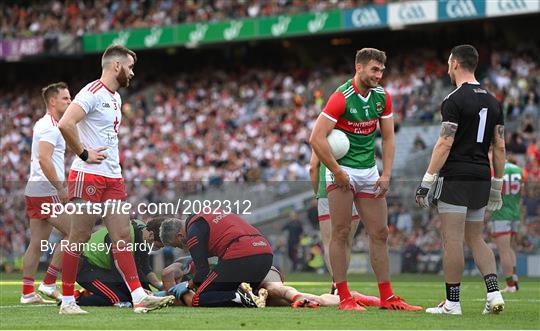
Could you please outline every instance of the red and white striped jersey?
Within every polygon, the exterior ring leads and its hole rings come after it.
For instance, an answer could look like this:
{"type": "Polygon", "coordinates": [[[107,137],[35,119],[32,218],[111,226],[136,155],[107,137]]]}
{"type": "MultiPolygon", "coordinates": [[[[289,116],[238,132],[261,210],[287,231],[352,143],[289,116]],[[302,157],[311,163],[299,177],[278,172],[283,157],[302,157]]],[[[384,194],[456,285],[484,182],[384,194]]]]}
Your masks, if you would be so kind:
{"type": "Polygon", "coordinates": [[[89,164],[76,157],[70,169],[73,170],[99,175],[112,178],[122,178],[121,168],[119,162],[118,133],[122,115],[121,110],[121,98],[119,93],[112,91],[99,80],[96,80],[86,85],[74,98],[73,102],[80,106],[86,112],[86,116],[77,125],[79,136],[83,145],[87,149],[95,149],[101,147],[108,147],[104,152],[108,157],[99,164],[89,164]]]}
{"type": "Polygon", "coordinates": [[[57,121],[48,113],[37,121],[33,129],[33,134],[31,155],[30,176],[27,183],[25,191],[25,195],[31,197],[35,197],[52,196],[57,195],[57,191],[44,174],[39,163],[39,145],[40,141],[48,142],[54,146],[52,159],[59,181],[65,181],[64,157],[66,146],[65,141],[57,126],[57,121]]]}

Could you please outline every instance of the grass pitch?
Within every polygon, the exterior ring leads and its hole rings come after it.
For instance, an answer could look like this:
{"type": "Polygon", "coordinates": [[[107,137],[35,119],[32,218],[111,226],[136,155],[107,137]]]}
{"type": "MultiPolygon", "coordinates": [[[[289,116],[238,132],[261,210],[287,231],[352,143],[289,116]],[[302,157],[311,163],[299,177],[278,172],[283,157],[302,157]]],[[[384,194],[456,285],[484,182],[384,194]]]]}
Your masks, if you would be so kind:
{"type": "MultiPolygon", "coordinates": [[[[288,307],[268,307],[264,309],[170,307],[147,314],[134,314],[131,309],[125,309],[109,307],[99,308],[85,308],[90,314],[82,316],[58,316],[58,307],[53,305],[43,306],[23,306],[19,304],[20,289],[20,274],[0,274],[0,329],[186,329],[229,329],[233,330],[252,329],[540,329],[540,279],[521,279],[520,292],[505,295],[506,307],[501,315],[481,315],[485,299],[485,288],[481,277],[466,277],[462,284],[462,316],[435,316],[420,312],[389,311],[370,308],[364,313],[338,311],[334,306],[315,309],[292,309],[288,307]]],[[[437,305],[444,297],[444,284],[441,276],[425,275],[400,275],[393,278],[394,291],[411,303],[429,307],[437,305]]],[[[287,275],[287,283],[305,292],[320,294],[329,291],[328,275],[300,274],[287,275]]],[[[351,275],[350,287],[365,294],[378,295],[377,287],[373,276],[351,275]]]]}

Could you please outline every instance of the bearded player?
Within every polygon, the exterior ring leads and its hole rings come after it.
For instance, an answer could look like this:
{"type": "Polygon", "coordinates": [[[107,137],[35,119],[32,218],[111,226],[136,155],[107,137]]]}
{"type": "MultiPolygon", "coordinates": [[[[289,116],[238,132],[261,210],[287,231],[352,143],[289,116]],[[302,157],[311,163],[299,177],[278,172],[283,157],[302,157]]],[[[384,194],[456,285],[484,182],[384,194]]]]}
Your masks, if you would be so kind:
{"type": "MultiPolygon", "coordinates": [[[[329,248],[331,239],[332,231],[328,200],[326,185],[326,166],[319,161],[316,154],[312,151],[310,162],[310,178],[317,200],[318,218],[321,236],[324,250],[323,249],[325,264],[333,278],[333,274],[329,257],[329,248]]],[[[359,224],[359,216],[353,204],[351,229],[349,237],[349,245],[352,245],[353,240],[359,224]]],[[[346,265],[348,270],[350,259],[350,251],[347,251],[346,265]]],[[[336,294],[335,281],[332,282],[331,294],[336,294]]]]}
{"type": "MultiPolygon", "coordinates": [[[[121,98],[117,90],[122,87],[127,87],[134,74],[133,69],[137,59],[134,52],[122,46],[116,45],[107,48],[102,57],[102,74],[100,78],[86,85],[77,95],[66,111],[59,123],[59,128],[68,146],[79,157],[74,160],[68,177],[69,199],[75,203],[103,204],[102,211],[111,200],[120,205],[126,198],[124,182],[119,161],[118,134],[122,115],[121,110],[121,98]]],[[[131,242],[129,214],[120,213],[118,208],[109,208],[109,213],[103,218],[113,245],[113,258],[116,266],[130,291],[135,312],[139,313],[159,309],[172,301],[169,297],[157,297],[147,294],[142,287],[136,269],[133,253],[124,248],[127,243],[131,242]]],[[[62,292],[63,296],[59,314],[83,314],[87,313],[76,304],[74,296],[74,284],[76,280],[80,254],[77,244],[87,242],[95,223],[100,216],[91,214],[88,208],[83,208],[84,215],[73,215],[69,238],[69,245],[63,252],[62,292]]]]}
{"type": "Polygon", "coordinates": [[[371,48],[364,48],[357,52],[355,60],[355,76],[343,84],[333,93],[316,122],[310,138],[310,143],[320,161],[327,166],[326,174],[327,188],[332,226],[332,236],[329,249],[332,271],[340,299],[339,309],[362,311],[366,310],[356,303],[349,290],[347,280],[347,253],[351,248],[349,239],[351,231],[352,211],[353,201],[365,226],[369,239],[369,250],[371,261],[378,283],[382,308],[396,310],[422,310],[420,306],[411,306],[393,293],[390,281],[388,247],[387,206],[385,196],[388,190],[395,150],[395,141],[391,99],[388,93],[379,84],[385,68],[386,56],[384,52],[371,48]],[[350,141],[350,148],[346,155],[337,161],[332,154],[326,138],[334,128],[343,131],[350,141]],[[377,124],[381,126],[383,171],[380,177],[375,160],[375,139],[377,124]]]}

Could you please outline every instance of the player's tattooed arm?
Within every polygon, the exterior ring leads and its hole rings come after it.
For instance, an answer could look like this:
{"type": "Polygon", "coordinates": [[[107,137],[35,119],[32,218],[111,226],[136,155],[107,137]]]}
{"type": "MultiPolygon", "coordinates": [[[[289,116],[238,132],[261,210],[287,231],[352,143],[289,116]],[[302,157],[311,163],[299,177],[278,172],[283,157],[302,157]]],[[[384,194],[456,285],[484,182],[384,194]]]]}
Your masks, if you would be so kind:
{"type": "Polygon", "coordinates": [[[501,178],[504,173],[504,165],[506,157],[505,148],[504,129],[504,125],[496,125],[494,130],[492,143],[493,147],[493,152],[492,163],[494,171],[494,177],[501,178]]]}
{"type": "Polygon", "coordinates": [[[444,139],[450,138],[454,138],[458,127],[458,125],[454,123],[450,122],[443,122],[441,128],[440,137],[444,139]]]}
{"type": "Polygon", "coordinates": [[[497,136],[501,139],[504,139],[504,126],[502,125],[498,125],[495,127],[497,136]]]}

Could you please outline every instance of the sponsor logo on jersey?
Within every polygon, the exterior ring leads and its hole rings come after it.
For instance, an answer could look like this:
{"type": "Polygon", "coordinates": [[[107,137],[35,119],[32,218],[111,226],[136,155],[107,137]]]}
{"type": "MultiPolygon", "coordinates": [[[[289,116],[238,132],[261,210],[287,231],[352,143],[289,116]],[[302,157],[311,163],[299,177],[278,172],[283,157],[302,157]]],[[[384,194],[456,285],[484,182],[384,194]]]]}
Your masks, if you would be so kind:
{"type": "Polygon", "coordinates": [[[267,245],[267,243],[261,240],[262,241],[253,242],[252,245],[254,247],[266,247],[267,245]]]}
{"type": "Polygon", "coordinates": [[[355,108],[351,108],[350,111],[351,114],[355,114],[358,113],[357,109],[355,108]]]}
{"type": "Polygon", "coordinates": [[[110,108],[110,104],[108,103],[104,103],[106,102],[102,103],[102,107],[105,108],[110,108]]]}
{"type": "Polygon", "coordinates": [[[217,218],[212,219],[212,222],[216,224],[218,224],[221,220],[227,216],[229,215],[226,214],[221,214],[216,217],[217,218]]]}
{"type": "Polygon", "coordinates": [[[487,91],[479,88],[475,88],[472,90],[476,93],[488,94],[487,93],[487,91]]]}

